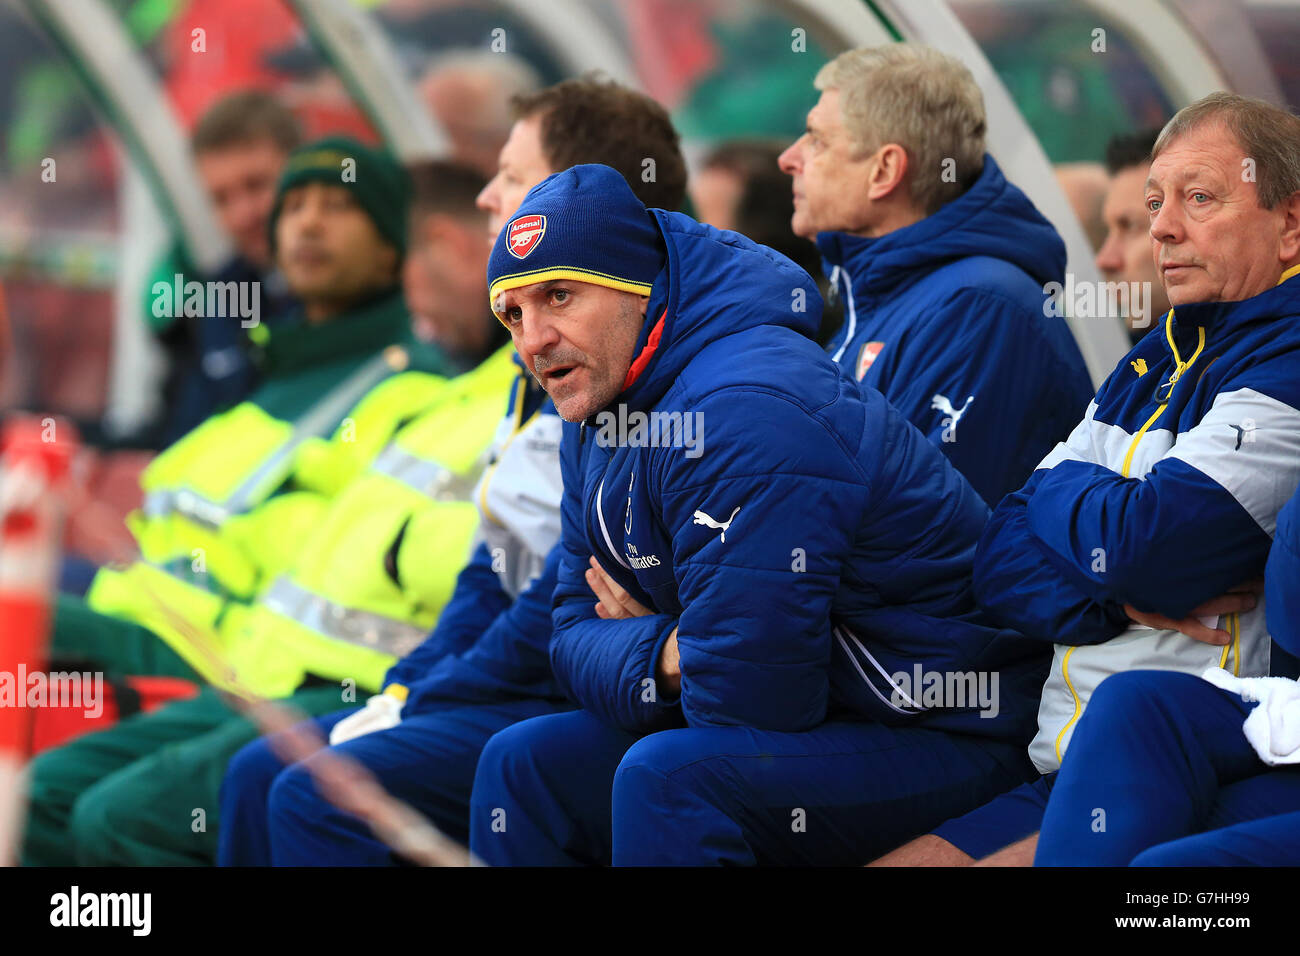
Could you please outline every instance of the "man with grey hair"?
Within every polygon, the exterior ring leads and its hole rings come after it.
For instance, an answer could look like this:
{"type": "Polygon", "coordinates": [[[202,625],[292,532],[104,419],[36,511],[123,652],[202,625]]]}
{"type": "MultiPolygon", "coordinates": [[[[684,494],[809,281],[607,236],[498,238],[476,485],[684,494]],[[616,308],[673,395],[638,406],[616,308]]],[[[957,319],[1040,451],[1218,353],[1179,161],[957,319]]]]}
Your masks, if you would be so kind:
{"type": "Polygon", "coordinates": [[[1046,307],[1046,284],[1063,280],[1067,252],[1057,232],[1019,189],[1007,181],[985,148],[986,123],[982,95],[966,66],[939,51],[906,43],[848,51],[825,65],[814,80],[822,96],[808,115],[807,131],[780,156],[780,167],[794,179],[793,232],[817,242],[833,287],[844,297],[846,319],[828,346],[833,358],[865,385],[877,388],[945,454],[991,506],[1022,484],[1035,465],[1078,419],[1092,390],[1081,355],[1062,318],[1046,307]]]}
{"type": "Polygon", "coordinates": [[[1282,507],[1300,484],[1300,272],[1300,119],[1270,104],[1221,91],[1190,105],[1172,119],[1156,141],[1144,190],[1153,257],[1172,305],[1161,333],[1145,336],[1107,379],[1072,436],[1045,458],[1026,485],[996,508],[976,553],[974,581],[978,602],[996,622],[1054,645],[1054,662],[1043,692],[1030,756],[1043,776],[907,845],[880,861],[893,864],[961,864],[993,854],[986,862],[1008,865],[1122,865],[1161,841],[1299,806],[1296,789],[1256,783],[1267,768],[1244,741],[1240,721],[1249,710],[1236,693],[1240,679],[1295,674],[1296,660],[1272,642],[1257,594],[1282,507]]]}

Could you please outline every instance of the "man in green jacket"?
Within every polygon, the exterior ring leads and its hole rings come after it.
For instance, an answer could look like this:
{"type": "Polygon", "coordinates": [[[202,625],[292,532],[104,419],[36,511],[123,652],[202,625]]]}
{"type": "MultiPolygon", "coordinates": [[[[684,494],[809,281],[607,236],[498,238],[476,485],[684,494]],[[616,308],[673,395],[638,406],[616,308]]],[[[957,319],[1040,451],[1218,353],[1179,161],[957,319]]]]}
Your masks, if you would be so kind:
{"type": "MultiPolygon", "coordinates": [[[[388,155],[338,137],[311,144],[293,154],[280,181],[271,229],[277,261],[304,307],[299,319],[273,329],[257,328],[265,369],[264,382],[244,403],[209,419],[160,455],[142,477],[146,504],[130,519],[143,558],[125,570],[102,569],[85,602],[61,597],[56,612],[52,654],[57,660],[76,659],[110,672],[220,679],[170,626],[177,613],[202,630],[230,632],[222,623],[291,563],[307,532],[321,519],[333,495],[363,471],[405,421],[440,395],[452,370],[440,350],[415,343],[398,281],[407,240],[408,176],[388,155]]],[[[132,734],[136,718],[39,756],[32,766],[32,798],[24,860],[35,863],[72,863],[73,849],[66,831],[72,804],[88,786],[159,747],[183,741],[233,713],[209,686],[164,728],[152,725],[132,734]]],[[[286,667],[272,655],[246,655],[237,662],[239,681],[263,693],[286,694],[308,712],[340,706],[340,685],[303,687],[301,668],[286,667]]],[[[505,386],[491,383],[495,412],[505,386]]]]}

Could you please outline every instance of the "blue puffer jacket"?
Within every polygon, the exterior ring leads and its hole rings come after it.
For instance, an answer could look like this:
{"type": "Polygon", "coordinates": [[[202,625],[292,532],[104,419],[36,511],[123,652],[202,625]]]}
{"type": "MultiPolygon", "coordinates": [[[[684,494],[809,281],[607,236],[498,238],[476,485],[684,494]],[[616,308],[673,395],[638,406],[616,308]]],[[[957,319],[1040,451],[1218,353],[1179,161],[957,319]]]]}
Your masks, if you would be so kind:
{"type": "Polygon", "coordinates": [[[991,506],[1021,486],[1043,456],[1077,424],[1093,393],[1082,357],[1063,318],[1044,315],[1045,284],[1064,280],[1066,250],[1056,231],[1017,187],[1008,182],[988,155],[981,175],[963,195],[917,223],[872,240],[842,233],[821,233],[816,240],[834,285],[845,298],[846,320],[827,348],[834,359],[864,384],[876,388],[939,448],[991,506]]]}
{"type": "Polygon", "coordinates": [[[666,243],[667,262],[654,284],[636,363],[642,372],[611,406],[581,424],[566,423],[561,447],[564,499],[551,657],[556,679],[577,703],[613,724],[638,733],[677,725],[738,725],[785,731],[802,731],[843,712],[888,722],[1028,739],[1047,657],[1018,635],[981,624],[970,591],[971,561],[988,509],[959,473],[873,389],[860,389],[813,342],[822,303],[806,272],[771,250],[675,213],[651,210],[666,243]],[[997,715],[981,719],[977,706],[925,708],[913,668],[928,674],[998,673],[997,715]],[[652,447],[653,427],[616,442],[608,425],[621,402],[627,413],[670,413],[697,425],[698,447],[652,447]],[[591,555],[634,597],[656,613],[628,620],[600,619],[584,575],[591,555]],[[679,699],[659,693],[653,678],[663,644],[676,627],[683,680],[679,699]],[[908,683],[897,689],[890,680],[905,671],[908,683]]]}

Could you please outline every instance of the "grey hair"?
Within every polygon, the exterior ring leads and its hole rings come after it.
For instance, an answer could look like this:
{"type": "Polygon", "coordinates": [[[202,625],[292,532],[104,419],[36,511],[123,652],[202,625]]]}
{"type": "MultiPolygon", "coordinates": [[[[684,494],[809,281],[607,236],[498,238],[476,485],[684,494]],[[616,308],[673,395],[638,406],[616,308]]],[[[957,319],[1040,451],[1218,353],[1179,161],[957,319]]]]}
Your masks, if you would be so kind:
{"type": "Polygon", "coordinates": [[[1254,161],[1254,174],[1260,207],[1273,209],[1300,190],[1300,119],[1286,110],[1261,100],[1219,90],[1181,109],[1161,131],[1152,150],[1153,161],[1177,138],[1210,123],[1220,122],[1232,133],[1246,157],[1254,161]]]}
{"type": "Polygon", "coordinates": [[[982,172],[987,123],[982,93],[967,67],[955,58],[931,48],[902,43],[848,50],[823,66],[813,81],[818,90],[839,90],[844,122],[862,156],[890,143],[896,143],[907,152],[911,170],[911,198],[927,216],[963,193],[982,172]],[[954,161],[953,176],[945,176],[945,160],[954,161]]]}

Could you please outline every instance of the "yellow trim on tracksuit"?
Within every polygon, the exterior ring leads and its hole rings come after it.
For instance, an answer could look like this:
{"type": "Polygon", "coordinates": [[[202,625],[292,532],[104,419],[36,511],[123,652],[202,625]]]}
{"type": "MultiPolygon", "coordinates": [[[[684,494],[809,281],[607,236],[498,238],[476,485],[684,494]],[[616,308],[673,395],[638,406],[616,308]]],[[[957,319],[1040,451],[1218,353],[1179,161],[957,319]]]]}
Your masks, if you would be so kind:
{"type": "MultiPolygon", "coordinates": [[[[1121,473],[1123,477],[1129,477],[1133,458],[1138,445],[1149,429],[1166,409],[1175,386],[1185,372],[1196,362],[1205,347],[1206,337],[1204,326],[1198,326],[1198,346],[1188,361],[1184,363],[1172,334],[1174,311],[1171,307],[1166,317],[1165,330],[1176,365],[1169,381],[1169,394],[1134,436],[1124,458],[1121,473]]],[[[1058,765],[1062,758],[1061,747],[1066,735],[1081,716],[1082,704],[1069,677],[1068,668],[1070,659],[1077,647],[1071,647],[1062,658],[1062,677],[1074,700],[1074,713],[1057,735],[1054,747],[1058,765]]],[[[1224,662],[1229,648],[1225,647],[1224,662]]]]}

